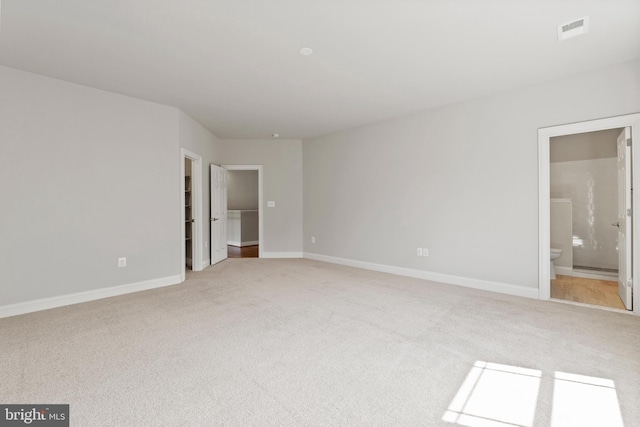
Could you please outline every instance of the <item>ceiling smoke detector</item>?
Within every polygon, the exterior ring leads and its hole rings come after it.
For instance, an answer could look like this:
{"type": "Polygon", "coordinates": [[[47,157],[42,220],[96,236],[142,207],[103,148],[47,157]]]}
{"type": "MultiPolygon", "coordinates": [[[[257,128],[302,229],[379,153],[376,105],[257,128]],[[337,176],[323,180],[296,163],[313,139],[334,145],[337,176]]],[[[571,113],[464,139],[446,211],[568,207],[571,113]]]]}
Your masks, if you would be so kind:
{"type": "Polygon", "coordinates": [[[587,33],[589,26],[589,17],[587,16],[558,26],[558,37],[559,41],[563,41],[570,38],[587,33]]]}
{"type": "Polygon", "coordinates": [[[310,48],[306,47],[300,50],[300,55],[305,56],[310,56],[313,52],[314,51],[310,48]]]}

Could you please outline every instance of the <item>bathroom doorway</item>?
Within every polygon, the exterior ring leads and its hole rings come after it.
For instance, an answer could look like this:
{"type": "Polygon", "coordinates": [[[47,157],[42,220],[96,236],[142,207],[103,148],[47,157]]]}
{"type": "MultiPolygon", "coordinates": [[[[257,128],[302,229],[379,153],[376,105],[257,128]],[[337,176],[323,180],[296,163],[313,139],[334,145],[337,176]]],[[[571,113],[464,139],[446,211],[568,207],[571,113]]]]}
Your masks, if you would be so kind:
{"type": "Polygon", "coordinates": [[[619,272],[617,219],[618,213],[617,138],[624,129],[617,128],[598,131],[552,137],[550,141],[550,191],[551,197],[550,220],[550,248],[560,255],[553,261],[551,278],[551,298],[590,304],[619,309],[626,309],[618,293],[618,276],[619,272]]]}
{"type": "Polygon", "coordinates": [[[632,191],[631,165],[637,149],[633,145],[627,146],[633,132],[640,132],[640,114],[539,129],[539,202],[540,210],[539,291],[541,299],[556,299],[616,309],[638,311],[637,297],[634,305],[632,273],[638,264],[637,251],[632,251],[632,242],[637,240],[638,231],[631,226],[634,218],[631,197],[624,201],[629,204],[622,209],[619,204],[618,186],[620,162],[618,156],[622,143],[623,161],[628,160],[622,172],[622,179],[632,191]],[[551,264],[550,259],[552,248],[562,250],[562,255],[551,264]],[[629,249],[619,243],[629,241],[629,249]],[[556,270],[556,278],[552,280],[552,269],[556,270]],[[624,211],[624,216],[619,216],[619,211],[624,211]]]}

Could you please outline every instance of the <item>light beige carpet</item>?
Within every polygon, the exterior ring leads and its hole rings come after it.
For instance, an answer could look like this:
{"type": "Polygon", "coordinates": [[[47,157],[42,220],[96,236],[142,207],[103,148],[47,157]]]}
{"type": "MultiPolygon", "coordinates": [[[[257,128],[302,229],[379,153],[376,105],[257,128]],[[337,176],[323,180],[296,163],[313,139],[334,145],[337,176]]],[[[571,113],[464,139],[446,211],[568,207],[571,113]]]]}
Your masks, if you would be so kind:
{"type": "Polygon", "coordinates": [[[0,320],[0,403],[70,403],[72,426],[334,425],[555,426],[587,425],[605,419],[607,426],[640,426],[640,319],[630,315],[502,295],[306,260],[230,259],[205,271],[191,274],[185,284],[0,320]]]}

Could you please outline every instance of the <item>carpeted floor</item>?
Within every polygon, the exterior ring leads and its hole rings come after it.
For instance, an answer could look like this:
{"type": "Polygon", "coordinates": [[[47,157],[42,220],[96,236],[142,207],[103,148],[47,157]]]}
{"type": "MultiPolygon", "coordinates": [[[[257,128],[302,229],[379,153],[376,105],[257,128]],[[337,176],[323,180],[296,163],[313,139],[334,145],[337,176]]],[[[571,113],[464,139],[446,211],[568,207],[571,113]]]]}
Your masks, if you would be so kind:
{"type": "Polygon", "coordinates": [[[230,259],[204,271],[190,274],[186,282],[179,285],[0,320],[0,403],[70,403],[72,426],[347,425],[505,426],[640,425],[640,318],[630,315],[496,294],[307,260],[255,259],[230,259]]]}

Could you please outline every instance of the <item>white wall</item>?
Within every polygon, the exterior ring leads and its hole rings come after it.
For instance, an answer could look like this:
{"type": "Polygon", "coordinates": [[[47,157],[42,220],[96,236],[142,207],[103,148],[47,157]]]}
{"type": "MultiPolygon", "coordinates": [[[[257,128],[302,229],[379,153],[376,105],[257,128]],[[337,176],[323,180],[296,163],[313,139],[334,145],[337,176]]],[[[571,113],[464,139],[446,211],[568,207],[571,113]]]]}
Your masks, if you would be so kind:
{"type": "Polygon", "coordinates": [[[298,140],[221,140],[221,150],[220,163],[227,165],[263,165],[263,186],[264,204],[261,208],[263,213],[264,233],[264,240],[261,244],[267,256],[281,254],[302,253],[302,178],[302,142],[298,140]],[[276,206],[272,208],[267,207],[267,201],[276,201],[276,206]]]}
{"type": "Polygon", "coordinates": [[[617,158],[602,158],[600,159],[570,161],[551,163],[550,168],[551,198],[571,198],[573,207],[573,265],[609,269],[618,269],[618,254],[617,250],[618,236],[618,228],[610,224],[617,222],[617,206],[618,202],[617,191],[617,158]]]}
{"type": "Polygon", "coordinates": [[[623,129],[610,129],[606,130],[554,137],[550,141],[550,162],[557,162],[581,160],[588,160],[602,158],[613,158],[617,157],[617,138],[623,129]]]}
{"type": "Polygon", "coordinates": [[[514,285],[525,288],[538,288],[538,198],[537,130],[542,127],[631,113],[640,111],[640,60],[531,87],[304,141],[303,146],[304,192],[304,252],[514,285]],[[429,247],[430,257],[416,257],[416,247],[429,247]],[[316,244],[309,243],[312,236],[316,237],[316,244]]]}
{"type": "Polygon", "coordinates": [[[0,212],[0,306],[149,280],[175,278],[180,272],[180,228],[178,118],[177,109],[7,68],[0,67],[0,212]],[[127,268],[117,268],[117,257],[127,257],[127,268]]]}
{"type": "Polygon", "coordinates": [[[228,170],[227,195],[227,205],[229,210],[257,210],[259,205],[259,197],[258,174],[258,170],[228,170]]]}
{"type": "Polygon", "coordinates": [[[557,271],[558,274],[565,274],[573,268],[573,215],[572,211],[573,205],[571,199],[552,199],[550,205],[550,248],[562,249],[562,254],[554,263],[556,267],[563,267],[566,269],[561,272],[557,271]]]}

